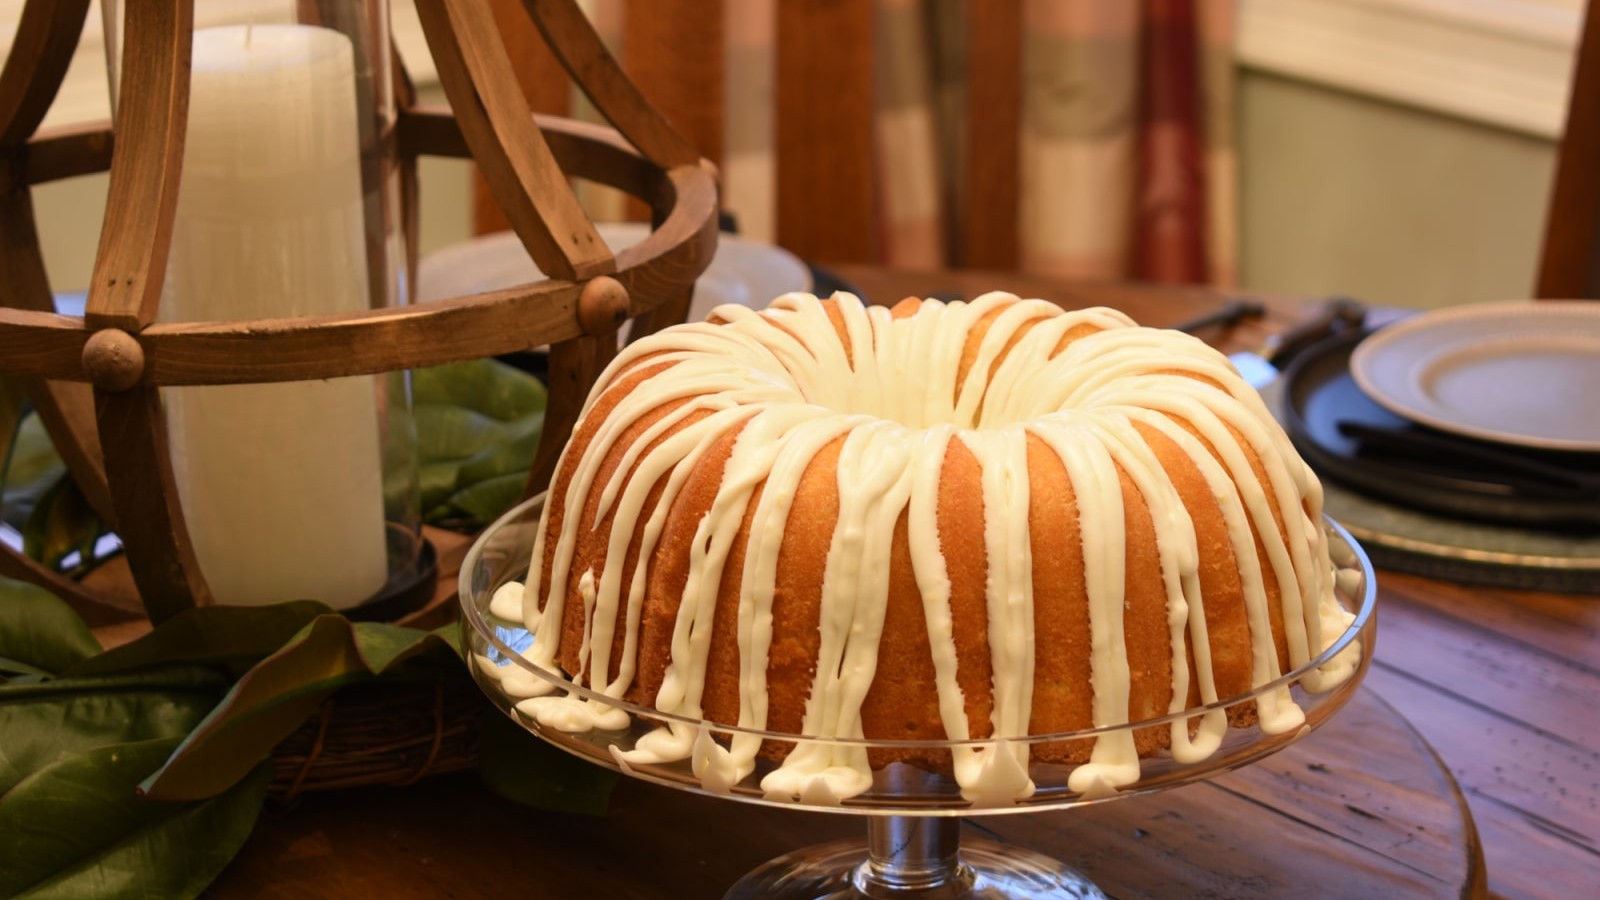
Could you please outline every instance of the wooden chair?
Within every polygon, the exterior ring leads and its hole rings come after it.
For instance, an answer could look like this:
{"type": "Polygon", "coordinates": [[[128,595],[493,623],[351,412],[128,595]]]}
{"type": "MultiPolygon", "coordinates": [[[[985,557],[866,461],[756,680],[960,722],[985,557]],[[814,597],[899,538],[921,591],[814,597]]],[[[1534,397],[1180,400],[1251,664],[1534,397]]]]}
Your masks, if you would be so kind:
{"type": "MultiPolygon", "coordinates": [[[[812,262],[878,262],[875,208],[874,99],[874,5],[872,0],[776,0],[775,95],[776,243],[812,262]]],[[[983,198],[949,216],[957,227],[947,252],[952,262],[967,267],[1012,268],[1018,263],[1017,167],[1021,98],[1021,0],[963,4],[967,67],[961,196],[983,198]]],[[[732,0],[658,0],[627,5],[621,32],[624,67],[658,109],[718,166],[724,162],[724,9],[732,0]]],[[[536,112],[568,114],[569,83],[527,18],[521,0],[492,0],[502,35],[512,53],[521,83],[536,112]]],[[[482,233],[506,227],[480,181],[475,194],[475,231],[482,233]]]]}
{"type": "Polygon", "coordinates": [[[1566,125],[1559,149],[1534,296],[1543,299],[1600,299],[1600,0],[1589,0],[1576,57],[1566,125]]]}

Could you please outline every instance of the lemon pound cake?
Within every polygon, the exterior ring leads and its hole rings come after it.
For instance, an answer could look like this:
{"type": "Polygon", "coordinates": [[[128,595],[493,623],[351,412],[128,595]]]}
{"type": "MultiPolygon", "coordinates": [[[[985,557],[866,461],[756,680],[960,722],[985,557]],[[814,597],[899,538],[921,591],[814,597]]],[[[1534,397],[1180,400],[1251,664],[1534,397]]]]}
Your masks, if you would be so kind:
{"type": "MultiPolygon", "coordinates": [[[[521,607],[534,641],[528,656],[598,693],[695,720],[792,735],[901,741],[988,740],[1142,722],[1248,692],[1309,661],[1339,636],[1350,619],[1335,599],[1318,483],[1259,399],[1221,354],[1182,332],[1143,328],[1112,309],[1073,310],[993,292],[968,303],[907,300],[892,308],[865,306],[854,296],[783,295],[763,311],[723,305],[705,322],[671,328],[628,346],[596,384],[550,487],[521,607]]],[[[1181,762],[1213,754],[1231,723],[1215,709],[1153,728],[1109,730],[1089,741],[969,743],[942,757],[972,803],[1007,803],[1030,794],[1029,758],[1074,763],[1069,789],[1095,796],[1138,781],[1141,757],[1166,748],[1181,762]]],[[[676,724],[643,736],[625,761],[691,760],[706,785],[732,785],[750,774],[762,754],[782,757],[760,783],[770,797],[834,803],[869,789],[877,759],[860,745],[820,742],[781,745],[742,733],[718,742],[696,726],[676,724]]],[[[526,708],[567,728],[616,727],[617,709],[568,697],[539,697],[526,708]]],[[[1283,688],[1265,695],[1247,715],[1273,734],[1299,728],[1304,716],[1283,688]]]]}

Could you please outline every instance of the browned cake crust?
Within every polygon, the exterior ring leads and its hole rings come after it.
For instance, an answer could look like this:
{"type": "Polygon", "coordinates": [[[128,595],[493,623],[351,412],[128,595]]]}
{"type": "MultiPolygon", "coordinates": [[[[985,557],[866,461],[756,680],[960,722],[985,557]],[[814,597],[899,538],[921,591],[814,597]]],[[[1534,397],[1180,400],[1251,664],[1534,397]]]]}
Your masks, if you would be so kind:
{"type": "MultiPolygon", "coordinates": [[[[750,418],[735,418],[680,475],[662,533],[648,556],[646,586],[635,629],[622,602],[613,621],[597,622],[580,586],[583,575],[606,569],[613,528],[629,530],[620,583],[627,586],[640,562],[642,538],[673,470],[657,478],[639,515],[619,523],[615,504],[600,516],[601,491],[616,470],[712,415],[702,410],[652,439],[641,455],[635,445],[658,422],[697,396],[691,389],[645,411],[602,444],[596,437],[633,393],[674,378],[680,362],[670,354],[650,354],[616,369],[579,426],[550,490],[542,583],[549,585],[561,532],[577,528],[578,535],[565,583],[552,588],[565,594],[558,661],[571,674],[591,665],[585,645],[601,626],[614,631],[606,680],[616,678],[626,657],[637,661],[626,699],[650,706],[684,641],[707,641],[699,705],[709,721],[735,725],[741,718],[740,605],[752,523],[768,484],[756,484],[717,580],[713,617],[690,638],[679,633],[680,603],[707,539],[702,530],[724,486],[731,456],[750,418]],[[579,461],[592,451],[606,454],[581,506],[569,505],[579,461]]],[[[1027,516],[1031,547],[1033,679],[1028,733],[1050,735],[1094,726],[1090,602],[1086,578],[1082,504],[1067,466],[1046,440],[1030,432],[1026,442],[1027,516]]],[[[771,590],[771,642],[766,654],[766,731],[801,734],[818,663],[824,573],[841,510],[840,435],[820,447],[796,483],[771,590]]],[[[948,578],[958,684],[972,738],[992,734],[995,702],[986,517],[982,461],[960,433],[946,444],[937,489],[937,537],[948,578]]],[[[1220,501],[1195,458],[1162,430],[1142,421],[1134,426],[1164,470],[1192,523],[1199,564],[1194,576],[1203,604],[1211,674],[1220,698],[1245,693],[1253,683],[1253,653],[1243,566],[1220,501]]],[[[909,535],[911,510],[903,508],[893,526],[883,624],[871,686],[859,708],[865,737],[898,740],[946,739],[923,590],[919,587],[909,535]]],[[[1153,508],[1128,471],[1117,465],[1125,527],[1122,625],[1127,656],[1128,722],[1161,717],[1171,709],[1174,655],[1168,621],[1169,595],[1156,523],[1171,511],[1153,508]]],[[[1290,658],[1282,606],[1285,572],[1257,573],[1264,584],[1278,667],[1290,658]]],[[[986,337],[1009,307],[997,306],[974,324],[959,355],[957,386],[979,362],[986,337]]],[[[1230,425],[1227,432],[1262,485],[1278,477],[1249,438],[1230,425]]],[[[1293,537],[1277,505],[1271,506],[1276,534],[1250,533],[1260,560],[1293,537]]],[[[991,379],[1031,329],[1051,317],[1043,313],[1014,328],[987,368],[991,379]]],[[[1084,762],[1091,742],[1038,747],[1041,759],[1084,762]]],[[[1189,707],[1202,703],[1193,635],[1185,639],[1189,707]]],[[[855,352],[840,304],[821,302],[848,359],[855,352]]],[[[1145,728],[1136,733],[1137,752],[1147,755],[1170,743],[1167,728],[1145,728]]],[[[1048,355],[1059,356],[1075,341],[1102,329],[1086,321],[1065,332],[1048,355]]],[[[1168,414],[1203,445],[1212,460],[1226,468],[1229,460],[1190,422],[1168,414]]],[[[799,341],[803,332],[785,316],[770,316],[774,330],[799,341]]],[[[895,318],[915,316],[922,302],[908,300],[892,310],[895,318]]],[[[874,762],[908,756],[880,753],[874,762]]],[[[1183,370],[1185,378],[1213,378],[1183,370]]]]}

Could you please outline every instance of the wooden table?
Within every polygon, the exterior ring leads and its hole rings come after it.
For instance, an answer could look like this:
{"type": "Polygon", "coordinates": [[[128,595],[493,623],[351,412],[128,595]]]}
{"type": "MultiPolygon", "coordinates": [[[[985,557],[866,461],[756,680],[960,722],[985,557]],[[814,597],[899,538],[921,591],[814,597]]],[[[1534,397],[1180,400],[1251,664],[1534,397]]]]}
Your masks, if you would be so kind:
{"type": "MultiPolygon", "coordinates": [[[[969,820],[965,831],[1017,843],[1075,864],[1119,897],[1436,896],[1589,897],[1600,882],[1600,598],[1464,587],[1395,572],[1380,572],[1379,640],[1375,663],[1359,696],[1325,728],[1281,754],[1207,784],[1081,810],[969,820]]],[[[636,783],[623,784],[607,817],[592,818],[531,813],[489,795],[469,774],[435,778],[410,788],[339,792],[303,797],[295,808],[268,812],[240,856],[208,892],[216,898],[509,896],[714,897],[742,873],[780,852],[865,831],[859,818],[748,807],[636,783]]],[[[837,272],[880,303],[909,294],[968,296],[996,287],[1076,305],[1120,306],[1147,324],[1172,324],[1216,306],[1222,298],[1204,291],[1068,284],[1046,278],[980,273],[899,273],[843,266],[837,272]]],[[[1301,315],[1310,301],[1270,297],[1267,318],[1204,336],[1229,349],[1254,346],[1301,315]]]]}

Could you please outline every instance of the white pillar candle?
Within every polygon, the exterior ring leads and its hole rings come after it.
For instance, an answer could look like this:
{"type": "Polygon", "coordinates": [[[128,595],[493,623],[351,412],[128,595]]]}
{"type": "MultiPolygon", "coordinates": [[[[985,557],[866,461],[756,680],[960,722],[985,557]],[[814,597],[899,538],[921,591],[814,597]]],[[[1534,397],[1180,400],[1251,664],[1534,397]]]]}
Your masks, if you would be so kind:
{"type": "MultiPolygon", "coordinates": [[[[367,308],[368,296],[352,43],[333,30],[299,24],[205,28],[194,33],[190,110],[173,243],[160,317],[162,321],[231,320],[347,312],[367,308]]],[[[168,389],[165,400],[177,487],[202,572],[219,604],[244,605],[310,598],[344,609],[371,597],[387,579],[379,419],[374,377],[354,377],[323,381],[168,389]]]]}

